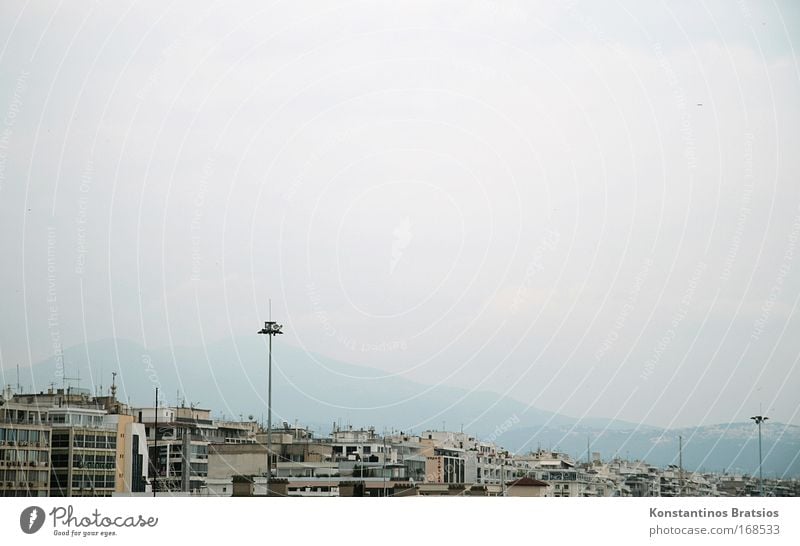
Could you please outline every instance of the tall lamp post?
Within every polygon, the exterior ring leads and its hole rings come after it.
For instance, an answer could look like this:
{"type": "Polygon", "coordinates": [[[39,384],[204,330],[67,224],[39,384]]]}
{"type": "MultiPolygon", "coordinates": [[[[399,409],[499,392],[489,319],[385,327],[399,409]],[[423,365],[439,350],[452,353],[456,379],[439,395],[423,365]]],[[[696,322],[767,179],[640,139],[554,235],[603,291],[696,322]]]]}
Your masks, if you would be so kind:
{"type": "Polygon", "coordinates": [[[759,443],[759,496],[764,497],[763,486],[762,459],[762,447],[761,424],[765,421],[769,419],[769,418],[765,416],[757,415],[758,416],[749,417],[758,425],[759,443]]]}
{"type": "Polygon", "coordinates": [[[272,373],[272,339],[275,335],[279,335],[283,333],[281,330],[283,326],[273,321],[266,321],[264,328],[257,332],[259,334],[269,335],[268,379],[268,399],[267,440],[268,447],[267,452],[267,481],[266,485],[267,491],[267,496],[270,496],[271,474],[272,432],[271,419],[272,401],[271,403],[272,393],[272,387],[271,383],[272,373]]]}

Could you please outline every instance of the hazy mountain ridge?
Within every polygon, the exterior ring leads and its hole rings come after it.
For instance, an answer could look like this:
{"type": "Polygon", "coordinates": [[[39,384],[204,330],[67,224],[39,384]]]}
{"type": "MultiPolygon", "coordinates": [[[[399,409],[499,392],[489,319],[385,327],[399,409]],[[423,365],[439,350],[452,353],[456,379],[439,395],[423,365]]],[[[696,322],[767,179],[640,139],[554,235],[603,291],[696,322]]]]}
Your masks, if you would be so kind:
{"type": "MultiPolygon", "coordinates": [[[[587,440],[592,452],[600,452],[604,460],[617,456],[624,458],[640,459],[661,467],[671,464],[678,464],[679,436],[683,438],[683,465],[690,470],[705,470],[719,472],[755,474],[758,466],[758,436],[756,426],[750,422],[671,429],[645,430],[606,430],[590,427],[528,427],[511,430],[497,438],[499,442],[513,450],[518,450],[524,446],[523,451],[540,447],[558,449],[584,461],[587,456],[587,440]]],[[[778,423],[770,423],[762,426],[763,469],[766,476],[800,476],[800,427],[778,423]]]]}

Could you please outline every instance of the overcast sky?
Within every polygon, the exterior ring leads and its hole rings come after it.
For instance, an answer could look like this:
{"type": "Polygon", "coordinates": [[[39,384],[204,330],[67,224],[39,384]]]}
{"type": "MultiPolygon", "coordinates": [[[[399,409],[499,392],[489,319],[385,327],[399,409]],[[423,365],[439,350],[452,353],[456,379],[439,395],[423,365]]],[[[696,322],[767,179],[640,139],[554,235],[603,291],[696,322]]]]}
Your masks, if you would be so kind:
{"type": "Polygon", "coordinates": [[[52,356],[55,340],[66,346],[114,336],[156,347],[252,335],[269,312],[286,327],[280,342],[420,381],[496,391],[553,411],[673,426],[744,420],[762,408],[777,420],[797,424],[800,386],[800,66],[800,5],[796,2],[486,2],[4,2],[0,6],[0,359],[6,371],[52,356]]]}

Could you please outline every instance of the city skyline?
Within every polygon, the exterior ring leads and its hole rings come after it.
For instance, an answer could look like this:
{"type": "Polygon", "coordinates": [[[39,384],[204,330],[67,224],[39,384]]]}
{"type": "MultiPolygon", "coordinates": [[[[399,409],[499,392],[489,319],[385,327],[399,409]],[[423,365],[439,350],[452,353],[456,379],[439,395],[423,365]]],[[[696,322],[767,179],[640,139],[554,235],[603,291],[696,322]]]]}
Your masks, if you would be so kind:
{"type": "MultiPolygon", "coordinates": [[[[667,465],[675,462],[678,435],[682,434],[687,447],[685,461],[700,468],[735,468],[743,471],[751,467],[757,434],[749,419],[755,411],[718,423],[665,429],[637,422],[569,416],[544,411],[484,393],[433,390],[426,395],[424,385],[389,383],[369,394],[353,390],[346,377],[338,383],[316,377],[313,360],[301,366],[291,364],[288,348],[278,345],[276,403],[273,408],[273,423],[304,423],[320,433],[327,431],[331,422],[371,425],[411,433],[423,430],[462,429],[482,438],[491,438],[515,452],[525,452],[541,446],[559,448],[572,455],[585,449],[586,438],[594,438],[595,450],[606,456],[635,456],[656,464],[667,465]],[[384,404],[388,392],[407,393],[415,398],[415,410],[384,404]],[[337,390],[337,399],[351,406],[331,406],[329,396],[324,404],[309,405],[309,397],[322,401],[330,389],[337,390]],[[289,373],[290,383],[279,379],[289,373]]],[[[205,376],[195,363],[199,360],[178,352],[177,359],[183,366],[170,376],[156,375],[141,383],[123,388],[126,374],[115,372],[118,394],[132,406],[152,396],[152,388],[159,386],[161,405],[184,405],[210,410],[217,419],[235,419],[237,415],[251,415],[263,426],[266,422],[266,348],[257,338],[251,347],[259,358],[245,358],[252,365],[245,369],[215,366],[220,353],[205,354],[210,363],[205,372],[215,372],[221,377],[205,376]],[[238,381],[240,376],[251,378],[245,385],[238,381]],[[234,392],[238,405],[230,406],[234,392]]],[[[780,416],[772,415],[767,437],[766,458],[769,472],[792,475],[798,471],[799,428],[782,422],[780,416]]],[[[82,391],[97,394],[100,387],[97,377],[81,376],[90,381],[82,391]]],[[[138,377],[138,366],[146,364],[136,359],[127,373],[138,377]]],[[[359,369],[349,368],[338,372],[346,376],[355,374],[359,369]]],[[[74,389],[80,385],[74,377],[66,382],[74,389]]],[[[160,359],[156,353],[148,358],[160,359]]],[[[55,386],[41,384],[43,389],[55,386]]]]}
{"type": "Polygon", "coordinates": [[[112,382],[109,395],[93,396],[84,389],[50,389],[41,393],[14,393],[7,387],[0,396],[0,496],[204,496],[228,497],[265,496],[326,497],[351,496],[518,496],[555,497],[798,496],[798,476],[745,472],[733,467],[717,471],[687,467],[683,455],[687,447],[679,436],[679,460],[662,465],[620,454],[606,457],[594,450],[588,437],[584,455],[575,457],[553,447],[512,453],[491,437],[481,439],[463,430],[377,431],[376,427],[355,427],[334,422],[329,434],[317,434],[304,425],[284,423],[265,429],[252,415],[238,420],[213,419],[209,410],[190,405],[130,406],[116,399],[117,386],[112,382]]]}
{"type": "Polygon", "coordinates": [[[374,540],[389,544],[512,544],[529,535],[542,542],[638,544],[736,540],[796,544],[800,465],[800,4],[797,0],[676,2],[624,0],[311,0],[264,2],[257,0],[75,0],[52,2],[2,0],[0,8],[0,489],[4,537],[33,544],[100,538],[131,545],[180,541],[243,543],[261,535],[278,544],[318,539],[333,545],[374,540]]]}

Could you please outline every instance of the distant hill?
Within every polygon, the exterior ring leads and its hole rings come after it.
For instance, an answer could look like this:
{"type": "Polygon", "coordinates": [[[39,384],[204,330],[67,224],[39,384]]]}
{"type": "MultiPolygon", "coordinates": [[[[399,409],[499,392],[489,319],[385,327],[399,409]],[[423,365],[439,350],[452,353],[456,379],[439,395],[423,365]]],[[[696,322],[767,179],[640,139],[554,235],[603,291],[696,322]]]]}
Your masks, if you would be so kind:
{"type": "MultiPolygon", "coordinates": [[[[498,442],[512,450],[527,450],[538,446],[554,448],[582,459],[586,458],[588,437],[591,451],[600,452],[604,459],[616,456],[644,460],[661,468],[669,464],[678,464],[679,436],[683,436],[683,464],[686,469],[722,472],[755,474],[758,470],[758,442],[757,427],[751,422],[692,427],[680,429],[637,428],[605,430],[601,427],[575,426],[520,427],[510,430],[498,438],[498,442]]],[[[762,426],[763,471],[766,477],[785,477],[800,476],[800,427],[771,422],[762,426]]]]}
{"type": "MultiPolygon", "coordinates": [[[[522,403],[485,391],[471,392],[446,386],[423,385],[397,376],[385,377],[382,372],[371,368],[351,365],[283,345],[273,353],[273,406],[275,419],[326,424],[326,433],[334,420],[361,425],[389,426],[399,430],[441,428],[444,421],[452,430],[464,426],[478,434],[489,434],[507,420],[524,416],[526,424],[549,423],[564,425],[575,423],[575,419],[532,408],[526,412],[522,403]]],[[[127,340],[104,340],[65,349],[64,360],[68,377],[81,377],[81,386],[88,387],[98,383],[97,373],[102,367],[104,391],[110,385],[111,371],[117,371],[118,396],[134,405],[153,405],[154,387],[159,385],[161,400],[174,405],[179,398],[228,417],[253,414],[258,419],[266,410],[267,384],[267,354],[264,340],[255,336],[245,339],[228,340],[203,347],[173,347],[146,351],[141,345],[127,340]]],[[[62,384],[56,377],[56,361],[50,359],[35,364],[30,372],[23,370],[23,384],[34,384],[37,391],[46,389],[51,383],[62,384]]]]}
{"type": "MultiPolygon", "coordinates": [[[[518,452],[549,446],[585,458],[587,437],[591,437],[591,450],[600,452],[605,459],[617,454],[663,466],[677,461],[678,434],[684,437],[684,464],[687,469],[701,468],[752,473],[757,466],[757,429],[751,422],[672,430],[598,418],[579,419],[534,408],[491,392],[425,385],[397,376],[385,377],[383,373],[371,368],[349,364],[281,345],[273,360],[273,420],[315,425],[320,433],[328,433],[333,421],[419,432],[425,429],[461,428],[518,452]]],[[[146,350],[140,344],[123,339],[98,341],[65,349],[64,361],[68,377],[81,377],[81,386],[87,388],[99,385],[98,373],[101,369],[104,391],[109,387],[112,370],[117,372],[118,397],[136,406],[153,405],[154,387],[159,386],[161,403],[175,404],[182,400],[230,418],[252,415],[259,420],[265,417],[267,385],[266,340],[255,336],[227,340],[202,347],[180,347],[146,350]]],[[[764,470],[767,475],[800,475],[800,428],[769,422],[764,428],[764,470]]],[[[61,386],[52,357],[21,372],[21,383],[45,391],[51,383],[61,386]]]]}

